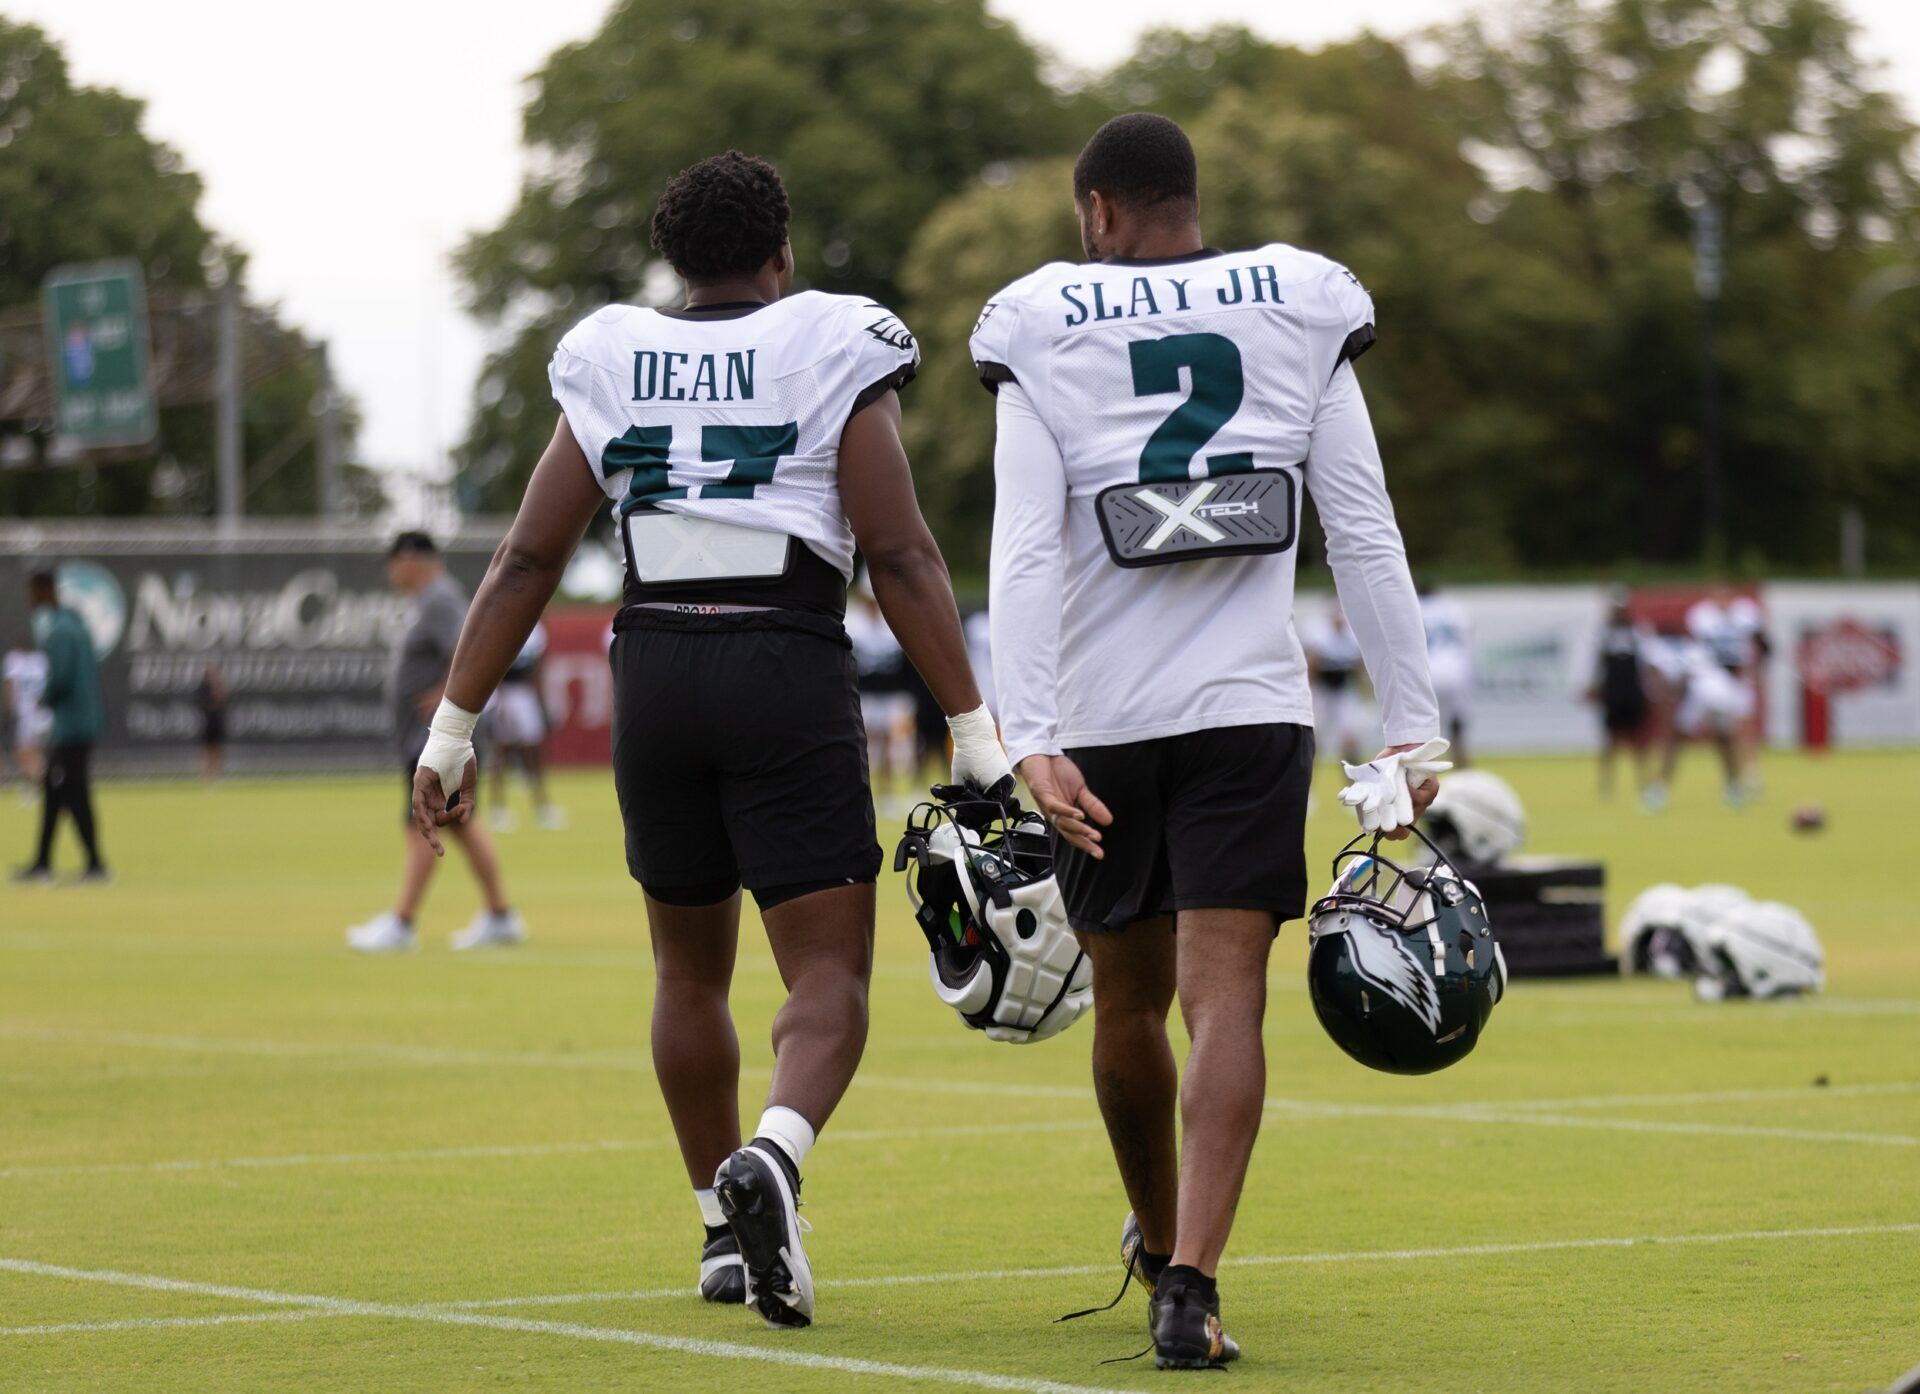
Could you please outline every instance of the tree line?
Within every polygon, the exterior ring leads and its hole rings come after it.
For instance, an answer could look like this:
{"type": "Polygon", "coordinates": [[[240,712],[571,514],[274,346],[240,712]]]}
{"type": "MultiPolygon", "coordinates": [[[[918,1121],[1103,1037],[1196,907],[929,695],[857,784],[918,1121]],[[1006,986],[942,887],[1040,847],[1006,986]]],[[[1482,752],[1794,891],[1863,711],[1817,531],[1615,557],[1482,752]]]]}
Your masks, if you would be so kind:
{"type": "Polygon", "coordinates": [[[1401,42],[1370,35],[1307,52],[1239,29],[1150,33],[1114,71],[1068,83],[1033,44],[975,0],[622,0],[591,38],[559,49],[534,76],[523,129],[533,168],[505,221],[468,241],[458,260],[474,313],[502,327],[502,347],[485,363],[460,461],[461,496],[476,510],[510,510],[553,424],[543,370],[557,337],[598,303],[674,295],[647,247],[647,219],[664,180],[691,161],[734,145],[777,163],[794,199],[793,243],[805,285],[869,295],[898,310],[921,339],[927,364],[906,397],[909,442],[928,515],[958,564],[983,560],[991,508],[991,403],[973,381],[965,341],[985,298],[1043,260],[1079,256],[1069,202],[1070,157],[1099,122],[1121,110],[1154,109],[1187,123],[1200,153],[1204,231],[1223,248],[1281,240],[1325,252],[1353,269],[1375,297],[1381,341],[1361,372],[1415,562],[1456,575],[1679,566],[1831,568],[1845,509],[1866,517],[1870,559],[1888,569],[1920,563],[1920,290],[1884,295],[1919,258],[1914,127],[1860,55],[1854,27],[1830,0],[1526,0],[1401,42]],[[1708,537],[1697,246],[1703,212],[1723,229],[1716,352],[1724,524],[1708,537]]]}

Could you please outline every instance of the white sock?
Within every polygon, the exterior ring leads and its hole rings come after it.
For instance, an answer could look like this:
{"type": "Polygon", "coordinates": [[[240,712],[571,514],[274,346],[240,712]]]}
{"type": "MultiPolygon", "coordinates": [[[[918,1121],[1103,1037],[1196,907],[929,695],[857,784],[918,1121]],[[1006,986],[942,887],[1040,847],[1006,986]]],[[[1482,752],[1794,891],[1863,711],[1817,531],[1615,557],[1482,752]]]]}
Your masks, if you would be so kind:
{"type": "Polygon", "coordinates": [[[816,1132],[810,1123],[795,1110],[781,1106],[771,1106],[764,1111],[753,1135],[767,1138],[779,1145],[788,1156],[797,1170],[803,1166],[807,1154],[816,1141],[816,1132]]]}
{"type": "Polygon", "coordinates": [[[709,1228],[722,1226],[727,1223],[713,1187],[695,1189],[694,1195],[702,1216],[703,1223],[709,1228]]]}

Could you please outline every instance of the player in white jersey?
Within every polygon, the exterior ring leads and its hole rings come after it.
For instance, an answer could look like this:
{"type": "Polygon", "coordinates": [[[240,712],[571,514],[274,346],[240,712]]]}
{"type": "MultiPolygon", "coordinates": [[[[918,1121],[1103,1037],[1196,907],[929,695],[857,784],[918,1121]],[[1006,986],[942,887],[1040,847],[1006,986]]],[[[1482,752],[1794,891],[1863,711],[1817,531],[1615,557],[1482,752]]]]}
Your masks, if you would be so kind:
{"type": "Polygon", "coordinates": [[[1468,763],[1465,735],[1470,712],[1474,674],[1470,622],[1464,607],[1452,597],[1424,584],[1417,586],[1428,649],[1429,668],[1443,731],[1451,743],[1450,754],[1457,768],[1468,763]]]}
{"type": "Polygon", "coordinates": [[[915,341],[889,312],[862,298],[790,290],[787,195],[771,165],[733,151],[689,167],[669,183],[652,221],[653,245],[688,286],[684,309],[611,306],[591,315],[561,340],[550,373],[562,414],[509,533],[472,602],[416,784],[414,814],[424,836],[471,815],[473,720],[526,640],[598,505],[610,499],[627,560],[625,604],[615,623],[613,757],[630,873],[642,884],[658,973],[652,1024],[653,1061],[705,1225],[700,1290],[710,1301],[744,1301],[772,1326],[808,1326],[815,1300],[797,1212],[800,1167],[849,1083],[865,1044],[879,851],[844,606],[857,541],[883,613],[951,719],[955,780],[1011,788],[1010,767],[975,687],[945,565],[921,517],[899,434],[898,391],[918,365],[915,341]],[[728,1004],[743,884],[754,896],[789,997],[773,1021],[775,1064],[765,1113],[744,1147],[738,1114],[739,1050],[728,1004]]]}
{"type": "Polygon", "coordinates": [[[1357,640],[1336,603],[1318,622],[1298,626],[1298,635],[1308,662],[1309,687],[1315,698],[1317,734],[1322,728],[1331,738],[1335,755],[1344,762],[1362,760],[1362,743],[1370,722],[1361,684],[1363,657],[1357,640]]]}
{"type": "Polygon", "coordinates": [[[40,704],[49,668],[45,655],[34,649],[23,647],[7,651],[0,667],[0,698],[7,705],[11,732],[9,747],[13,759],[29,790],[39,784],[44,768],[44,751],[52,724],[51,714],[40,704]]]}
{"type": "MultiPolygon", "coordinates": [[[[971,343],[977,370],[997,395],[996,495],[990,609],[996,686],[1008,749],[1054,828],[1057,880],[1094,967],[1096,1091],[1134,1214],[1126,1235],[1129,1268],[1149,1281],[1156,1361],[1169,1367],[1218,1363],[1238,1353],[1221,1329],[1215,1279],[1263,1109],[1265,972],[1277,924],[1305,912],[1304,824],[1313,746],[1306,664],[1292,626],[1294,547],[1303,485],[1314,492],[1344,610],[1357,634],[1396,750],[1438,734],[1421,618],[1352,361],[1374,340],[1372,305],[1356,278],[1326,258],[1279,244],[1224,255],[1203,246],[1193,149],[1173,121],[1138,112],[1103,125],[1077,160],[1073,190],[1089,264],[1052,263],[1010,285],[985,306],[971,343]],[[1176,991],[1194,1043],[1179,1083],[1164,1021],[1176,991]],[[1185,1129],[1180,1163],[1174,1145],[1176,1092],[1185,1129]]],[[[1424,781],[1409,803],[1423,809],[1434,788],[1424,781]]]]}

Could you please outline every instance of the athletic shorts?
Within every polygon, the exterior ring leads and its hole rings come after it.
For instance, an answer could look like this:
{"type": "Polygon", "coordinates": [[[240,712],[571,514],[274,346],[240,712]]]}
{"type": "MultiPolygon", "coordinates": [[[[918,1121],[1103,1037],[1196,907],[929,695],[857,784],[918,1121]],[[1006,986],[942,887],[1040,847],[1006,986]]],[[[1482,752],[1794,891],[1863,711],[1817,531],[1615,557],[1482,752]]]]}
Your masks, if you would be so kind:
{"type": "Polygon", "coordinates": [[[1054,835],[1055,871],[1073,928],[1090,933],[1118,931],[1137,920],[1192,909],[1244,909],[1270,912],[1278,922],[1303,916],[1306,900],[1305,822],[1315,745],[1311,727],[1274,723],[1213,728],[1141,742],[1066,750],[1114,818],[1103,834],[1104,859],[1090,858],[1054,835]]]}
{"type": "Polygon", "coordinates": [[[517,681],[501,684],[486,707],[485,714],[491,724],[491,739],[498,744],[517,747],[537,747],[545,741],[547,734],[545,713],[536,687],[531,682],[517,681]]]}
{"type": "Polygon", "coordinates": [[[630,607],[617,616],[611,660],[614,675],[613,764],[630,874],[659,899],[682,904],[677,888],[713,887],[702,903],[722,899],[734,889],[873,882],[881,866],[852,648],[837,619],[790,610],[704,615],[630,607]]]}
{"type": "Polygon", "coordinates": [[[1606,731],[1615,735],[1634,734],[1645,724],[1650,705],[1643,693],[1636,689],[1630,693],[1607,695],[1603,701],[1603,721],[1606,731]]]}

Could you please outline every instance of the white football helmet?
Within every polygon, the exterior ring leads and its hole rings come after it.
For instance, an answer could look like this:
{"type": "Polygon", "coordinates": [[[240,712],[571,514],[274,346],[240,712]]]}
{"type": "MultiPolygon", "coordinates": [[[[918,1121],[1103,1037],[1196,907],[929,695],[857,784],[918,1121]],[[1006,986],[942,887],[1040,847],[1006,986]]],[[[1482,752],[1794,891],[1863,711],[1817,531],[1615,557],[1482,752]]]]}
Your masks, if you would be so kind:
{"type": "Polygon", "coordinates": [[[1479,768],[1455,772],[1439,780],[1439,789],[1420,826],[1453,864],[1468,866],[1489,866],[1519,850],[1526,841],[1527,825],[1524,808],[1512,787],[1498,776],[1479,768]]]}
{"type": "Polygon", "coordinates": [[[895,855],[895,870],[905,871],[909,898],[930,951],[929,970],[934,992],[969,1026],[1000,1042],[1031,1043],[1055,1036],[1081,1017],[1092,1004],[1092,968],[1071,930],[1052,868],[1047,829],[1039,814],[1022,810],[1016,799],[987,796],[971,786],[936,786],[931,801],[915,807],[895,855]]]}
{"type": "Polygon", "coordinates": [[[1708,956],[1695,983],[1696,993],[1706,1001],[1732,997],[1771,998],[1817,992],[1824,986],[1824,949],[1807,919],[1794,908],[1775,901],[1748,901],[1732,905],[1716,918],[1707,931],[1708,956]]]}
{"type": "Polygon", "coordinates": [[[1672,883],[1660,883],[1646,889],[1630,903],[1620,926],[1620,957],[1623,972],[1645,972],[1667,978],[1689,978],[1704,970],[1710,951],[1708,932],[1714,922],[1730,909],[1750,902],[1748,894],[1739,887],[1712,882],[1688,889],[1672,883]]]}

